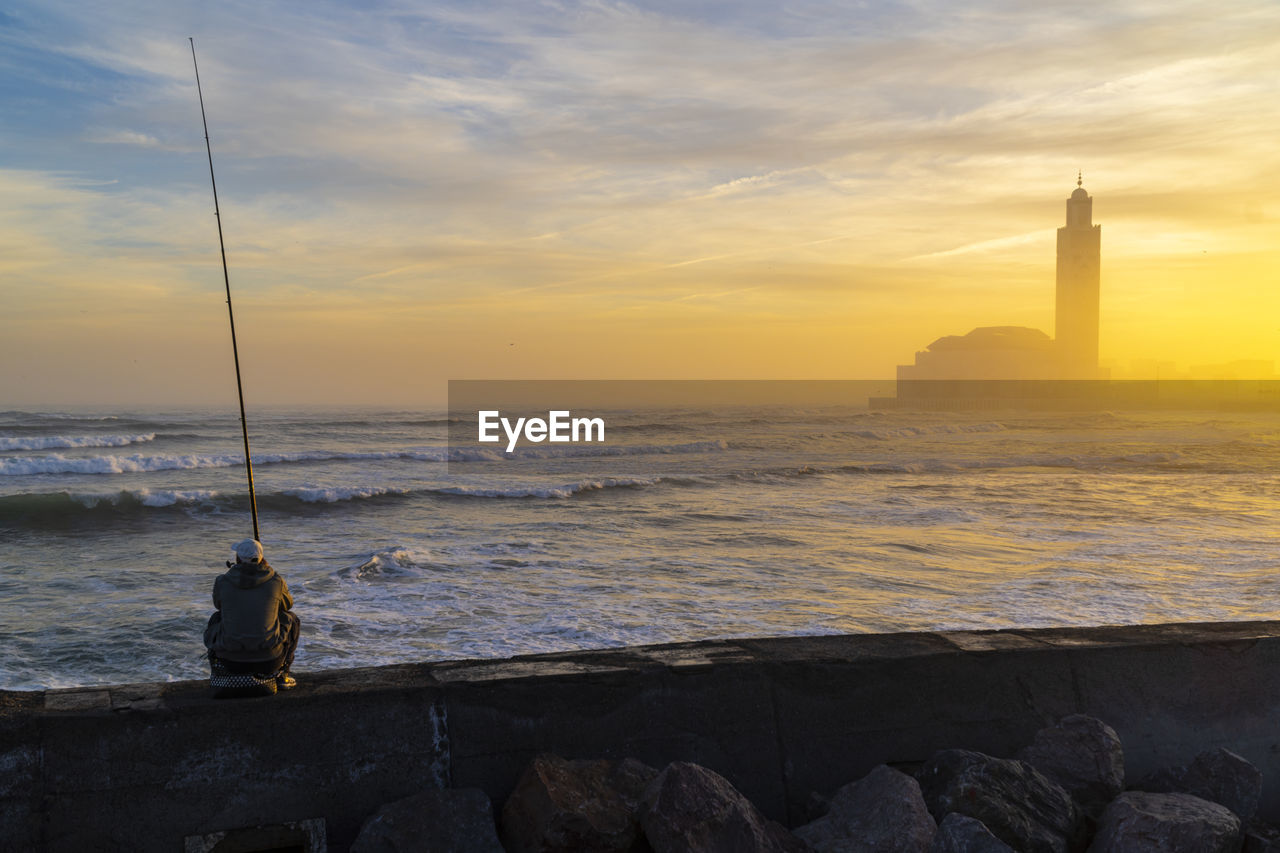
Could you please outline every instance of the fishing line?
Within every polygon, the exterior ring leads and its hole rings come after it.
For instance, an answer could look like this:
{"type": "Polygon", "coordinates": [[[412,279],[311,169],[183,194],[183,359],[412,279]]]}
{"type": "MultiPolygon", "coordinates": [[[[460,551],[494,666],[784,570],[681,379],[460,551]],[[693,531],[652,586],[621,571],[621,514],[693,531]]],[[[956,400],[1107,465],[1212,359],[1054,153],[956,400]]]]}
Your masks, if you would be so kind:
{"type": "Polygon", "coordinates": [[[254,539],[260,541],[256,501],[241,377],[229,279],[224,240],[216,189],[211,149],[193,38],[189,37],[192,54],[209,165],[219,240],[231,334],[244,447],[244,452],[254,539]]]}

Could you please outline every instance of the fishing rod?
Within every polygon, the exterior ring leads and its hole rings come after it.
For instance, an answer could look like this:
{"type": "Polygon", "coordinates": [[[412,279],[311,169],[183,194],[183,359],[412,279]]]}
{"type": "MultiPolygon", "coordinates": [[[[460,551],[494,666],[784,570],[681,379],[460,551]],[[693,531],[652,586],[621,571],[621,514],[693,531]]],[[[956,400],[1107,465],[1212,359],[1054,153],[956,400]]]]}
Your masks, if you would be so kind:
{"type": "Polygon", "coordinates": [[[228,271],[220,212],[218,204],[211,149],[194,45],[193,37],[189,37],[191,48],[206,144],[217,224],[232,343],[244,447],[244,452],[254,539],[260,541],[254,484],[240,368],[228,271]]]}

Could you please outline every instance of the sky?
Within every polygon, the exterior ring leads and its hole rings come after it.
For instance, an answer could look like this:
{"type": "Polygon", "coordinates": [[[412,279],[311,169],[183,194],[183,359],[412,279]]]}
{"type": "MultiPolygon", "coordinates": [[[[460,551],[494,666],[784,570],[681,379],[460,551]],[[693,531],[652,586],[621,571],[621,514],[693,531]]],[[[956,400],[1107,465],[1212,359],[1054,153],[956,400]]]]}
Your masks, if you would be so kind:
{"type": "Polygon", "coordinates": [[[993,324],[1053,329],[1054,242],[1079,170],[1102,228],[1101,359],[1122,371],[1139,359],[1195,364],[1251,359],[1280,362],[1280,5],[1271,0],[1059,2],[560,2],[83,2],[8,0],[0,19],[0,407],[233,404],[235,389],[216,222],[188,36],[196,39],[248,404],[417,404],[441,400],[447,379],[883,378],[938,337],[993,324]]]}

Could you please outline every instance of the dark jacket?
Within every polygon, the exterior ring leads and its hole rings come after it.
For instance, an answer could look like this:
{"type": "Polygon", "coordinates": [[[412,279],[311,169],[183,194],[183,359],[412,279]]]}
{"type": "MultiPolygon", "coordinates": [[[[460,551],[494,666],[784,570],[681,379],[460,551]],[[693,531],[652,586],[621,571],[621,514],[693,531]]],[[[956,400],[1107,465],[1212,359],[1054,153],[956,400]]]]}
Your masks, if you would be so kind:
{"type": "Polygon", "coordinates": [[[211,620],[205,634],[205,645],[225,660],[250,662],[270,660],[283,654],[289,628],[287,613],[294,605],[285,580],[264,560],[257,564],[238,562],[216,578],[213,589],[213,603],[222,616],[211,620]]]}

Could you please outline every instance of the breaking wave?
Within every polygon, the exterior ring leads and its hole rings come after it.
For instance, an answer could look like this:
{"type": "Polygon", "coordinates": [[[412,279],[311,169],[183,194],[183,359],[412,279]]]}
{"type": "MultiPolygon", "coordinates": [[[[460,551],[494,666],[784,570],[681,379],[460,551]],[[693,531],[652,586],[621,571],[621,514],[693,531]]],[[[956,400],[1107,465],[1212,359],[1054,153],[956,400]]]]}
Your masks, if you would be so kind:
{"type": "MultiPolygon", "coordinates": [[[[0,525],[16,525],[40,527],[59,527],[84,522],[96,524],[108,518],[114,519],[131,516],[145,516],[158,510],[202,508],[210,512],[233,508],[221,493],[211,490],[141,490],[123,490],[117,493],[81,494],[65,492],[17,494],[0,497],[0,525]]],[[[241,495],[234,508],[247,507],[247,500],[241,495]]]]}
{"type": "Polygon", "coordinates": [[[606,478],[582,481],[554,486],[535,485],[494,488],[470,486],[445,487],[431,490],[434,494],[476,498],[568,498],[580,493],[619,488],[639,488],[664,482],[665,478],[655,477],[653,478],[606,478]]]}
{"type": "Polygon", "coordinates": [[[335,503],[393,495],[410,495],[413,489],[384,486],[375,486],[373,487],[301,487],[285,489],[278,493],[284,497],[293,498],[304,503],[314,504],[335,503]]]}
{"type": "Polygon", "coordinates": [[[419,565],[415,559],[416,553],[408,549],[400,547],[392,547],[372,554],[359,561],[344,567],[333,574],[338,577],[362,582],[411,574],[419,565]]]}
{"type": "MultiPolygon", "coordinates": [[[[0,496],[0,525],[58,526],[82,520],[102,520],[106,517],[150,517],[157,512],[176,511],[199,514],[248,511],[247,494],[242,491],[146,489],[127,489],[114,492],[84,493],[65,491],[0,496]]],[[[490,487],[473,485],[414,487],[383,485],[343,487],[299,487],[256,493],[258,509],[297,515],[324,511],[325,507],[371,501],[399,501],[416,498],[441,500],[494,499],[568,499],[580,494],[618,489],[635,489],[663,485],[684,486],[700,484],[695,478],[597,478],[549,485],[533,484],[490,487]]]]}
{"type": "MultiPolygon", "coordinates": [[[[604,457],[722,452],[728,449],[728,444],[722,440],[709,440],[669,445],[619,445],[615,446],[582,444],[556,447],[530,446],[517,447],[512,453],[495,452],[492,458],[541,459],[579,457],[604,457]]],[[[487,454],[492,451],[480,451],[487,454]]]]}
{"type": "Polygon", "coordinates": [[[0,450],[5,452],[56,449],[116,447],[153,441],[157,434],[152,433],[125,435],[0,437],[0,450]]]}
{"type": "MultiPolygon", "coordinates": [[[[341,461],[407,460],[429,462],[460,462],[579,457],[603,457],[714,452],[726,450],[728,445],[722,441],[703,441],[673,445],[657,445],[601,446],[575,445],[563,447],[518,447],[511,453],[504,453],[501,449],[432,447],[406,450],[361,452],[309,451],[280,454],[255,454],[252,458],[254,465],[341,461]]],[[[46,457],[0,459],[0,476],[24,476],[42,474],[115,474],[243,466],[243,456],[239,454],[113,455],[80,458],[54,454],[46,457]]]]}

